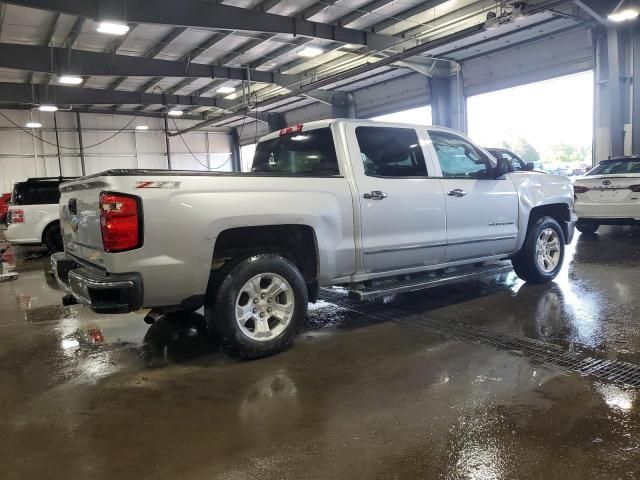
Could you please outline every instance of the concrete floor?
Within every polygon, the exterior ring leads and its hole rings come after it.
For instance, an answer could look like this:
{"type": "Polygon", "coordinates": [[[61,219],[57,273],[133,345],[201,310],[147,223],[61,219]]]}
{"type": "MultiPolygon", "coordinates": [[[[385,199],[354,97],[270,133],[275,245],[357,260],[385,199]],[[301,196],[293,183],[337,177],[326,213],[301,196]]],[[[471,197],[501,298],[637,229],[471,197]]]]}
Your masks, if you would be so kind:
{"type": "MultiPolygon", "coordinates": [[[[99,317],[81,306],[60,307],[61,294],[47,273],[48,260],[39,249],[11,249],[3,257],[5,267],[19,272],[19,279],[0,283],[0,477],[4,479],[303,479],[311,478],[576,479],[634,479],[640,477],[640,403],[638,391],[532,363],[522,356],[415,330],[401,321],[377,321],[324,302],[311,308],[307,326],[290,352],[257,362],[238,362],[225,356],[194,328],[176,328],[168,324],[144,325],[141,314],[99,317]]],[[[398,297],[380,308],[400,307],[435,318],[476,324],[492,330],[541,340],[598,357],[640,363],[639,228],[612,228],[598,236],[578,236],[561,277],[551,285],[527,286],[511,275],[398,297]]]]}

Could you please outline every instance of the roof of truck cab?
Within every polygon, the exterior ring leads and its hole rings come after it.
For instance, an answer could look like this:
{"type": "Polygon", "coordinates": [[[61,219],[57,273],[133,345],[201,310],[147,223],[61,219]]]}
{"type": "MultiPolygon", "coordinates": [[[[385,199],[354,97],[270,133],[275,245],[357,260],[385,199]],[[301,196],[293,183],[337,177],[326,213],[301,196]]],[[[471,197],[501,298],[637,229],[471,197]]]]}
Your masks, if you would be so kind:
{"type": "MultiPolygon", "coordinates": [[[[463,133],[454,129],[440,126],[428,126],[416,124],[412,124],[397,122],[387,122],[368,119],[325,119],[327,120],[322,120],[307,122],[295,125],[284,127],[296,129],[297,125],[301,125],[302,129],[301,131],[309,131],[321,128],[329,127],[335,123],[367,125],[383,125],[391,127],[406,128],[418,128],[422,129],[426,128],[430,130],[448,132],[459,134],[463,133]]],[[[259,142],[263,142],[269,140],[280,137],[281,129],[266,135],[259,139],[259,142]]]]}

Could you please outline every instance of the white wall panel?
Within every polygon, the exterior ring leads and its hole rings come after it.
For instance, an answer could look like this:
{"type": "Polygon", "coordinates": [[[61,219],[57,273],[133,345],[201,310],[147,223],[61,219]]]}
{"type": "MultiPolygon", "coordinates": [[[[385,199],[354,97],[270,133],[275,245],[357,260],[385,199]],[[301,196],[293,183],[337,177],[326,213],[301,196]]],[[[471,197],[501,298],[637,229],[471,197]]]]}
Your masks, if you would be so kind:
{"type": "MultiPolygon", "coordinates": [[[[110,169],[167,169],[167,161],[163,119],[154,118],[95,114],[81,114],[86,175],[110,169]],[[149,131],[135,131],[136,125],[148,125],[149,131]]],[[[37,176],[55,176],[60,175],[53,114],[26,110],[0,110],[5,115],[17,125],[23,126],[29,121],[39,121],[44,127],[25,132],[16,127],[12,122],[0,116],[0,188],[3,192],[11,190],[13,183],[37,176]]],[[[215,132],[210,128],[187,134],[183,137],[196,158],[192,155],[179,137],[171,137],[172,169],[207,170],[210,163],[212,169],[222,171],[231,170],[230,154],[232,150],[231,135],[227,133],[215,132]]],[[[66,176],[81,176],[81,165],[75,112],[58,111],[56,115],[59,142],[61,149],[62,174],[66,176]]],[[[192,126],[196,121],[178,119],[177,124],[180,129],[192,126]]],[[[170,119],[169,127],[172,131],[176,127],[170,119]]]]}

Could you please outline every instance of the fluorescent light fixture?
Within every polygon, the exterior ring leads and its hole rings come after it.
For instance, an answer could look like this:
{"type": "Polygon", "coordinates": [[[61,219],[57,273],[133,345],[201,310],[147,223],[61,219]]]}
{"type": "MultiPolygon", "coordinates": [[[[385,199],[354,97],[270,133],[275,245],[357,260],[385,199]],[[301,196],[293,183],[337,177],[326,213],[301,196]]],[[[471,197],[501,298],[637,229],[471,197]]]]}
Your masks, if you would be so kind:
{"type": "Polygon", "coordinates": [[[612,21],[617,23],[636,19],[640,15],[640,11],[632,8],[627,8],[615,11],[608,15],[608,19],[612,21]]]}
{"type": "Polygon", "coordinates": [[[96,30],[100,33],[112,35],[122,35],[126,34],[129,30],[129,26],[125,24],[121,23],[111,22],[106,21],[104,22],[100,22],[96,30]]]}
{"type": "Polygon", "coordinates": [[[357,50],[362,48],[362,46],[361,45],[351,44],[346,44],[342,46],[343,49],[350,50],[357,50]]]}
{"type": "Polygon", "coordinates": [[[305,48],[297,52],[298,56],[309,58],[315,57],[325,52],[322,49],[313,47],[305,47],[305,48]]]}
{"type": "Polygon", "coordinates": [[[72,75],[64,75],[59,77],[58,78],[58,83],[62,84],[71,85],[78,85],[82,83],[83,82],[83,78],[78,76],[72,75]]]}
{"type": "Polygon", "coordinates": [[[219,88],[216,91],[216,93],[223,94],[230,94],[235,92],[235,88],[233,87],[224,86],[219,88]]]}
{"type": "Polygon", "coordinates": [[[134,128],[137,130],[141,131],[145,131],[149,129],[149,126],[147,125],[138,125],[134,128]]]}
{"type": "Polygon", "coordinates": [[[44,112],[56,112],[58,109],[58,107],[54,105],[40,105],[38,108],[39,111],[44,112]]]}
{"type": "Polygon", "coordinates": [[[34,129],[38,129],[42,127],[42,124],[38,122],[29,122],[24,126],[27,128],[34,129]]]}
{"type": "Polygon", "coordinates": [[[176,117],[181,116],[184,114],[184,111],[180,110],[173,109],[168,111],[168,115],[176,117]]]}
{"type": "Polygon", "coordinates": [[[234,93],[229,95],[228,95],[224,97],[224,99],[231,100],[237,99],[239,96],[239,94],[238,93],[234,93]]]}

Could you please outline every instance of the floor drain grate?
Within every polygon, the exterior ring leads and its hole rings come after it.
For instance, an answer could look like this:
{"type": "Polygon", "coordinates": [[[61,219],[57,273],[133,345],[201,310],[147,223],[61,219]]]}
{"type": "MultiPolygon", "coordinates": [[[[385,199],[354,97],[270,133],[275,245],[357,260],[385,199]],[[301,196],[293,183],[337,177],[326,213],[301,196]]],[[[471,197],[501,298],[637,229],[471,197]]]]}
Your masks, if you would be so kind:
{"type": "Polygon", "coordinates": [[[453,321],[445,321],[431,318],[424,314],[408,312],[394,305],[387,306],[377,303],[355,301],[336,291],[323,289],[320,298],[341,307],[379,320],[390,321],[430,333],[451,337],[470,343],[486,345],[499,350],[506,351],[528,358],[533,362],[558,367],[564,370],[636,388],[640,387],[640,366],[624,362],[591,358],[578,353],[570,352],[558,345],[496,332],[476,326],[453,321]]]}

